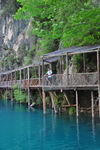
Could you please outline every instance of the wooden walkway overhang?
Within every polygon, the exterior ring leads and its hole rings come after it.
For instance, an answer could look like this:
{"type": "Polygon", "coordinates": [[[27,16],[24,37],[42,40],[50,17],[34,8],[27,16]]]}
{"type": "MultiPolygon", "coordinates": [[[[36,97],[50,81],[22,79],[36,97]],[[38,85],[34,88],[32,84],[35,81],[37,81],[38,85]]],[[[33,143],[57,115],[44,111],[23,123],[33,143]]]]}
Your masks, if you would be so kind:
{"type": "Polygon", "coordinates": [[[42,63],[43,79],[42,83],[43,89],[47,91],[48,90],[67,90],[74,89],[96,90],[98,89],[100,80],[100,60],[99,55],[100,49],[100,45],[98,46],[93,46],[75,47],[71,47],[64,50],[60,50],[52,52],[43,56],[42,57],[42,63]],[[64,71],[60,71],[60,72],[61,73],[53,74],[52,77],[52,82],[50,83],[48,83],[48,81],[47,77],[44,76],[44,62],[48,62],[48,63],[52,64],[51,67],[55,61],[59,61],[60,63],[59,70],[61,70],[62,66],[66,63],[66,69],[64,71]],[[69,71],[70,57],[76,54],[82,54],[83,58],[83,72],[81,73],[70,73],[69,71]],[[96,53],[97,64],[97,70],[94,72],[86,72],[85,54],[87,53],[96,53]],[[62,63],[63,58],[66,61],[62,63]]]}

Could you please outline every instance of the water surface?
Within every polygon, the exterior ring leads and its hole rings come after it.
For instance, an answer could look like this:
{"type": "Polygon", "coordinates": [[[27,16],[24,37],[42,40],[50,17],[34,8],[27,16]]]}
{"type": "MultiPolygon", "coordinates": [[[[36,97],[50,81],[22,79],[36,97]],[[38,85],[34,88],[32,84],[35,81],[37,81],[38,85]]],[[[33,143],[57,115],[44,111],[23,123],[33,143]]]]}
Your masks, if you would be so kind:
{"type": "Polygon", "coordinates": [[[5,101],[0,101],[0,150],[100,150],[100,123],[99,119],[91,120],[91,118],[81,117],[78,119],[64,115],[56,115],[50,110],[48,110],[47,115],[47,117],[43,116],[43,111],[40,109],[30,109],[30,110],[25,106],[19,104],[15,104],[11,102],[5,101]]]}

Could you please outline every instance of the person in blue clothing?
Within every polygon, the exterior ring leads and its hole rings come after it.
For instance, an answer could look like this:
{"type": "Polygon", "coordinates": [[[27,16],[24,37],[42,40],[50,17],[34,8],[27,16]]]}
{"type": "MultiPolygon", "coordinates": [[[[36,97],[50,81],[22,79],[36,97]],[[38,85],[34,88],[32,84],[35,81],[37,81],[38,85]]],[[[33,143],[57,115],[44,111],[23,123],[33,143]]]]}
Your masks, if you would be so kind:
{"type": "Polygon", "coordinates": [[[48,78],[48,83],[51,84],[52,82],[52,72],[51,68],[48,68],[48,70],[46,74],[48,78]]]}

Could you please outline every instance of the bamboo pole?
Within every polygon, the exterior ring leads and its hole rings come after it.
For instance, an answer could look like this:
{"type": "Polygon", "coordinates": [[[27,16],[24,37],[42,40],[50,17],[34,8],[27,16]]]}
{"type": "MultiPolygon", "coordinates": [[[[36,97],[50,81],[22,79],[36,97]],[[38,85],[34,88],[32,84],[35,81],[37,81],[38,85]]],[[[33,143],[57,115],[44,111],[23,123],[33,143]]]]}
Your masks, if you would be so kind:
{"type": "Polygon", "coordinates": [[[94,100],[93,91],[91,91],[91,102],[92,114],[92,118],[94,118],[94,100]]]}

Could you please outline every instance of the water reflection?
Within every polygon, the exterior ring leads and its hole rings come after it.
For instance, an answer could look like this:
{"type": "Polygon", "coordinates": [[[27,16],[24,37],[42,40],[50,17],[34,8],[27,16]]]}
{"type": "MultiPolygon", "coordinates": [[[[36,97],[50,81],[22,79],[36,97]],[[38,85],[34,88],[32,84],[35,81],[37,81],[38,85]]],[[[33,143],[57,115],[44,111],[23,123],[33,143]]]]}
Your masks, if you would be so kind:
{"type": "Polygon", "coordinates": [[[77,136],[77,141],[78,145],[80,145],[80,141],[79,130],[79,118],[77,116],[76,120],[76,124],[77,136]]]}
{"type": "Polygon", "coordinates": [[[45,116],[44,117],[42,109],[35,109],[29,108],[25,105],[12,102],[8,101],[9,102],[3,101],[0,105],[0,111],[1,115],[0,120],[0,131],[1,135],[0,140],[0,146],[4,149],[10,149],[11,144],[12,145],[12,149],[16,150],[20,149],[21,150],[30,150],[34,149],[39,150],[87,150],[95,150],[100,149],[100,120],[91,118],[84,117],[82,116],[78,118],[75,117],[77,116],[71,116],[63,115],[61,114],[57,115],[53,112],[51,110],[47,110],[47,115],[45,116]],[[5,142],[9,145],[9,148],[5,146],[5,142]],[[4,139],[4,144],[3,142],[4,139]]]}
{"type": "Polygon", "coordinates": [[[92,119],[92,130],[93,138],[94,144],[96,142],[95,135],[95,121],[93,117],[92,119]]]}

